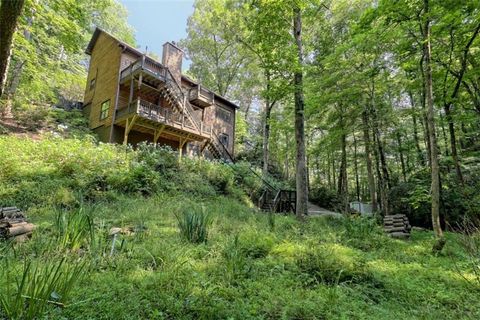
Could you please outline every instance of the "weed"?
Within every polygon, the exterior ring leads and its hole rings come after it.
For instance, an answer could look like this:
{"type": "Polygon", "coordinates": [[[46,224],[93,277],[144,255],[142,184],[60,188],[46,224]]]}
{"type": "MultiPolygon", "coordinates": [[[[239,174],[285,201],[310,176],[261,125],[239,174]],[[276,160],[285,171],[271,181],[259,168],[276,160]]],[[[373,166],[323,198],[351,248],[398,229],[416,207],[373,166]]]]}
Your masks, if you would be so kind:
{"type": "Polygon", "coordinates": [[[192,243],[207,243],[209,225],[211,224],[211,220],[210,216],[206,212],[204,206],[200,206],[192,204],[186,205],[180,213],[175,213],[177,220],[180,233],[185,239],[192,243]]]}
{"type": "Polygon", "coordinates": [[[33,261],[25,260],[19,276],[13,276],[13,267],[7,262],[5,262],[4,276],[7,281],[7,284],[0,294],[0,304],[6,316],[10,319],[34,319],[43,314],[48,304],[60,306],[64,306],[68,299],[77,282],[85,275],[86,269],[84,261],[67,262],[64,257],[57,261],[41,261],[37,260],[33,261]]]}
{"type": "Polygon", "coordinates": [[[87,212],[84,206],[72,212],[68,212],[64,210],[57,211],[55,222],[55,228],[57,232],[57,239],[60,247],[75,251],[92,243],[94,236],[94,227],[91,212],[87,212]]]}

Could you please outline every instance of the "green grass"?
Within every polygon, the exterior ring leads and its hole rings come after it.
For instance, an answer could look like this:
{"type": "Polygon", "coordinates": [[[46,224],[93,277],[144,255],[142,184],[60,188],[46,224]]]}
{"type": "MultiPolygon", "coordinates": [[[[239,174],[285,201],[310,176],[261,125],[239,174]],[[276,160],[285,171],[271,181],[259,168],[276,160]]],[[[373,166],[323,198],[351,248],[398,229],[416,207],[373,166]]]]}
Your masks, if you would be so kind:
{"type": "MultiPolygon", "coordinates": [[[[52,292],[65,295],[64,308],[48,303],[38,306],[41,319],[413,319],[480,319],[480,289],[475,281],[470,258],[462,248],[458,235],[447,233],[447,244],[442,256],[431,256],[433,237],[430,232],[413,232],[411,241],[388,239],[374,221],[361,219],[312,218],[303,224],[290,216],[271,216],[257,212],[245,198],[245,182],[237,179],[222,165],[187,161],[181,165],[170,163],[164,154],[161,159],[110,146],[75,140],[34,142],[24,142],[3,138],[0,142],[0,188],[11,205],[21,204],[37,228],[31,240],[21,244],[0,243],[0,297],[7,301],[20,292],[12,279],[22,280],[26,265],[31,265],[30,270],[38,270],[38,296],[45,300],[52,292]],[[181,212],[191,212],[192,204],[208,217],[208,241],[185,241],[177,218],[181,212]],[[146,180],[149,192],[137,182],[155,167],[155,181],[146,180]],[[108,232],[113,226],[134,232],[119,235],[114,242],[108,232]],[[43,273],[47,279],[63,259],[62,277],[42,280],[43,273]],[[16,154],[7,160],[5,151],[16,149],[16,154]],[[120,180],[114,170],[119,170],[124,174],[120,180]],[[81,275],[74,284],[71,275],[81,275]],[[182,176],[173,179],[173,170],[182,176]],[[9,140],[14,146],[5,145],[9,140]]],[[[23,297],[20,308],[36,307],[23,297]]]]}
{"type": "MultiPolygon", "coordinates": [[[[433,239],[429,232],[414,232],[412,240],[406,242],[390,239],[378,233],[372,239],[368,234],[357,236],[355,243],[345,235],[351,223],[321,218],[312,219],[303,225],[291,217],[277,216],[275,232],[271,232],[267,215],[260,214],[232,199],[221,197],[204,200],[203,204],[213,219],[207,243],[193,244],[183,239],[174,213],[184,200],[197,200],[184,195],[169,195],[163,194],[146,199],[125,197],[113,203],[98,205],[94,211],[95,234],[104,239],[103,244],[86,247],[82,255],[92,263],[89,273],[70,295],[70,305],[62,309],[51,306],[47,309],[47,318],[86,319],[135,319],[142,318],[175,319],[214,319],[239,318],[296,319],[379,318],[384,319],[407,318],[439,319],[480,317],[479,290],[463,279],[457,268],[468,278],[469,274],[468,266],[454,235],[450,234],[444,256],[433,257],[429,252],[433,239]],[[111,243],[107,235],[109,228],[114,227],[131,227],[138,232],[120,236],[113,257],[108,254],[111,243]],[[373,241],[368,249],[359,249],[358,243],[373,241]]],[[[30,242],[16,246],[15,254],[33,259],[46,259],[56,251],[49,248],[33,258],[32,253],[56,236],[51,230],[55,222],[55,213],[46,211],[31,218],[40,227],[30,242]]]]}

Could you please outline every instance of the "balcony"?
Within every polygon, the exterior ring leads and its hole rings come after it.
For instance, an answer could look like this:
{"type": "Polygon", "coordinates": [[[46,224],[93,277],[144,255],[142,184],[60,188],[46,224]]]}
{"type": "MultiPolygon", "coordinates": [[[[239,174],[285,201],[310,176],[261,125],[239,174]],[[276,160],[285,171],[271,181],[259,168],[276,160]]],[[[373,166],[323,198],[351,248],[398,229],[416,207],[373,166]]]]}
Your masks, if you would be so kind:
{"type": "Polygon", "coordinates": [[[199,85],[198,86],[194,88],[189,91],[189,101],[193,104],[200,107],[208,107],[214,104],[214,93],[210,91],[205,89],[199,85]]]}
{"type": "Polygon", "coordinates": [[[124,83],[142,73],[143,80],[146,81],[156,87],[160,83],[164,83],[170,80],[172,80],[172,76],[168,69],[152,59],[145,56],[143,56],[137,60],[124,69],[120,73],[120,83],[124,83]]]}
{"type": "Polygon", "coordinates": [[[171,108],[163,107],[141,99],[137,99],[124,108],[120,108],[117,112],[115,124],[122,126],[127,126],[128,118],[132,127],[138,131],[145,132],[155,132],[160,129],[166,134],[178,137],[187,138],[192,140],[201,141],[212,138],[212,128],[203,124],[203,122],[197,123],[193,123],[187,115],[175,112],[171,108]]]}

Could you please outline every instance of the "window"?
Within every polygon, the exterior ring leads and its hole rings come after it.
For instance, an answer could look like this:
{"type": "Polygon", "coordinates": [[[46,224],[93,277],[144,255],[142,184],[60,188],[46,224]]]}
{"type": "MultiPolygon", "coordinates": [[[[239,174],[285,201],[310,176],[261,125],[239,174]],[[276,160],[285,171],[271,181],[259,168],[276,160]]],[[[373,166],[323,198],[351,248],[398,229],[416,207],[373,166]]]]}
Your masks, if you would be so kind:
{"type": "Polygon", "coordinates": [[[103,120],[107,118],[109,112],[110,106],[110,100],[107,100],[101,104],[100,116],[100,120],[103,120]]]}
{"type": "Polygon", "coordinates": [[[218,118],[224,121],[224,122],[231,123],[231,112],[223,108],[219,107],[217,107],[216,115],[217,117],[218,118]]]}
{"type": "Polygon", "coordinates": [[[94,78],[90,80],[90,82],[89,89],[92,90],[95,88],[96,79],[94,78]]]}
{"type": "Polygon", "coordinates": [[[227,134],[223,133],[219,135],[219,139],[221,144],[223,145],[227,148],[228,148],[229,142],[229,136],[227,134]]]}

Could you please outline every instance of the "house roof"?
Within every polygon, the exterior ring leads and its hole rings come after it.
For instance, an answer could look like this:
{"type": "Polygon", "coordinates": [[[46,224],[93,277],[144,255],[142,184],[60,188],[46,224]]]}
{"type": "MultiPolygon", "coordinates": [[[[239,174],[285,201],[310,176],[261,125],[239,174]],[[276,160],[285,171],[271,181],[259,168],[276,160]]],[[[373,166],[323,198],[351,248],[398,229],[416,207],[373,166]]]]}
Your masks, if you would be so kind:
{"type": "MultiPolygon", "coordinates": [[[[108,36],[117,42],[122,47],[126,50],[130,52],[139,56],[145,55],[142,52],[128,44],[120,40],[109,33],[97,27],[96,28],[91,39],[85,51],[86,54],[91,55],[94,47],[99,37],[102,33],[108,36]]],[[[210,91],[214,93],[215,99],[220,101],[225,104],[233,107],[237,109],[240,107],[222,96],[207,88],[210,91]]],[[[194,85],[199,85],[199,83],[193,80],[186,75],[182,74],[182,80],[189,82],[194,85]]],[[[161,65],[161,63],[152,57],[148,57],[152,60],[161,65]]],[[[177,44],[171,43],[174,46],[178,48],[177,44]]]]}

